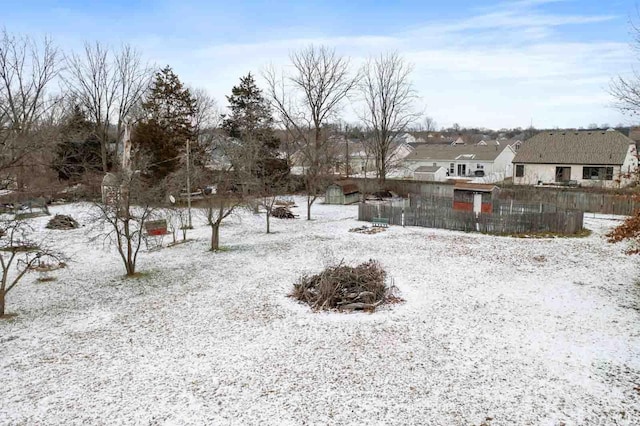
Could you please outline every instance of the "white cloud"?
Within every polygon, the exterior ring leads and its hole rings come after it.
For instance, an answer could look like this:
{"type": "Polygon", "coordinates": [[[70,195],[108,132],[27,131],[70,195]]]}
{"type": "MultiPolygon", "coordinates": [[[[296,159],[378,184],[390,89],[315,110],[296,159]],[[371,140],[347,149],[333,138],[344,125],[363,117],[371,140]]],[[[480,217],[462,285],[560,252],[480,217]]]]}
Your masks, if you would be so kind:
{"type": "Polygon", "coordinates": [[[334,46],[338,52],[352,57],[356,65],[366,56],[387,50],[398,50],[415,65],[414,82],[427,107],[427,113],[443,126],[458,122],[464,125],[493,127],[526,126],[533,120],[538,126],[579,126],[594,122],[620,122],[622,118],[616,111],[608,107],[609,99],[606,89],[609,78],[631,67],[632,54],[627,43],[614,41],[586,42],[566,41],[560,31],[563,27],[614,21],[624,25],[623,20],[609,15],[556,15],[538,10],[537,6],[561,0],[525,0],[499,4],[490,10],[481,11],[470,17],[448,22],[432,21],[396,34],[380,36],[364,35],[349,37],[292,37],[287,39],[263,40],[254,43],[214,45],[189,51],[167,53],[164,62],[171,63],[185,80],[193,84],[207,87],[222,102],[240,76],[250,71],[257,73],[266,65],[285,66],[291,51],[313,43],[334,46]]]}

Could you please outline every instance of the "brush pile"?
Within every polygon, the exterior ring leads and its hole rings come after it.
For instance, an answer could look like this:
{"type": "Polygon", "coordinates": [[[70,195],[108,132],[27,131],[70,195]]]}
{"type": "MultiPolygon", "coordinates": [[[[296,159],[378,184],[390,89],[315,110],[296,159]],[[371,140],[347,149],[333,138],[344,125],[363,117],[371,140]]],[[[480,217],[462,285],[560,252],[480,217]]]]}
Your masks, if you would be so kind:
{"type": "Polygon", "coordinates": [[[46,226],[47,229],[67,230],[79,228],[79,223],[72,218],[72,217],[64,215],[55,215],[48,223],[46,226]]]}
{"type": "Polygon", "coordinates": [[[344,310],[348,311],[357,310],[373,311],[381,304],[387,302],[396,302],[401,300],[393,294],[396,288],[385,284],[387,274],[377,261],[371,260],[354,267],[343,265],[329,267],[319,274],[310,276],[305,275],[294,285],[294,289],[290,296],[309,305],[316,310],[344,310]]]}
{"type": "Polygon", "coordinates": [[[362,226],[360,227],[352,228],[348,231],[351,232],[366,234],[375,234],[386,231],[386,228],[380,227],[374,227],[362,226]]]}
{"type": "Polygon", "coordinates": [[[296,218],[296,214],[295,216],[288,207],[277,207],[272,210],[271,216],[274,217],[281,219],[292,219],[296,218]]]}

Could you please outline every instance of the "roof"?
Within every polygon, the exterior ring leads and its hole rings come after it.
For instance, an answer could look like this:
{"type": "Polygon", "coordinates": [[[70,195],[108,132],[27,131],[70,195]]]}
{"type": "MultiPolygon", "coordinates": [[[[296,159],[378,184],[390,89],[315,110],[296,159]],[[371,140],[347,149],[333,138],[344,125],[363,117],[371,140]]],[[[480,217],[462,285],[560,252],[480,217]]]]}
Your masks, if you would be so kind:
{"type": "Polygon", "coordinates": [[[416,147],[414,152],[405,157],[405,160],[410,161],[430,160],[443,161],[451,161],[463,159],[467,159],[471,161],[494,161],[508,146],[488,146],[466,145],[431,145],[427,144],[416,147]]]}
{"type": "Polygon", "coordinates": [[[498,188],[497,186],[492,184],[487,184],[469,183],[463,182],[465,183],[456,183],[454,186],[454,190],[461,190],[481,192],[491,192],[498,188]]]}
{"type": "Polygon", "coordinates": [[[539,133],[526,141],[519,149],[513,161],[515,163],[562,164],[622,165],[625,159],[630,145],[635,143],[618,131],[611,130],[609,131],[560,131],[539,133]]]}
{"type": "Polygon", "coordinates": [[[421,166],[417,168],[416,167],[415,172],[424,173],[433,173],[437,172],[440,169],[444,169],[444,167],[440,166],[421,166]]]}
{"type": "Polygon", "coordinates": [[[347,195],[359,192],[359,190],[358,186],[354,183],[350,181],[337,181],[339,182],[334,182],[334,184],[333,185],[341,187],[344,195],[347,195]]]}

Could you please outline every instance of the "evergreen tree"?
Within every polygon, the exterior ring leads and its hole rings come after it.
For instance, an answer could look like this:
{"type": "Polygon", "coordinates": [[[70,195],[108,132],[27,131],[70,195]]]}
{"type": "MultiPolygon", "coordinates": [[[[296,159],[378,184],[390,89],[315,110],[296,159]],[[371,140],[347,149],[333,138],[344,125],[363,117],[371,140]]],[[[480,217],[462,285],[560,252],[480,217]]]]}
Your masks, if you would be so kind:
{"type": "Polygon", "coordinates": [[[231,114],[224,118],[222,126],[228,135],[241,141],[246,144],[256,142],[266,151],[275,151],[280,144],[274,133],[272,112],[269,104],[256,84],[250,72],[247,76],[240,78],[240,85],[232,87],[232,95],[227,97],[231,114]]]}
{"type": "Polygon", "coordinates": [[[145,157],[148,163],[147,172],[152,179],[157,182],[176,170],[180,162],[180,156],[185,152],[188,139],[193,145],[194,154],[198,152],[196,133],[193,122],[196,111],[196,102],[189,89],[185,87],[170,67],[166,67],[156,73],[153,83],[142,105],[144,119],[140,121],[134,130],[132,137],[133,145],[137,155],[145,157]]]}
{"type": "Polygon", "coordinates": [[[60,131],[59,141],[55,150],[55,156],[52,164],[52,168],[57,171],[59,179],[64,180],[77,179],[82,177],[85,172],[90,171],[99,171],[102,167],[101,146],[99,138],[95,135],[93,123],[87,120],[84,112],[79,106],[75,105],[71,113],[61,128],[60,131]]]}
{"type": "Polygon", "coordinates": [[[258,181],[257,185],[261,187],[268,185],[270,178],[276,176],[280,180],[289,173],[289,167],[286,161],[277,158],[280,141],[275,135],[271,108],[250,72],[247,76],[240,78],[240,84],[232,88],[232,95],[226,97],[229,103],[230,115],[223,118],[222,128],[228,136],[237,140],[242,151],[242,155],[235,155],[236,161],[242,164],[235,164],[236,172],[246,172],[241,179],[246,182],[247,177],[258,181]]]}

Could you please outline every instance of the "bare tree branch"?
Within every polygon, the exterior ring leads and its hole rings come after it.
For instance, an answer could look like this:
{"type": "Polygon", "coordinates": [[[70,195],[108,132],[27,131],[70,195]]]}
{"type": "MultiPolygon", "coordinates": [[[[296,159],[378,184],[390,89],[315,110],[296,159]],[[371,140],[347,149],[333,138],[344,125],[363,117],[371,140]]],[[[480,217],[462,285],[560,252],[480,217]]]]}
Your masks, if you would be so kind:
{"type": "Polygon", "coordinates": [[[267,92],[272,106],[283,122],[287,131],[291,132],[298,149],[297,154],[303,165],[307,198],[307,219],[311,220],[311,207],[317,198],[331,167],[335,161],[331,158],[335,153],[325,127],[340,109],[341,104],[357,84],[358,78],[349,75],[349,59],[337,55],[335,51],[323,46],[317,47],[313,45],[291,54],[290,58],[294,71],[291,75],[279,74],[271,67],[262,72],[267,84],[267,92]]]}
{"type": "Polygon", "coordinates": [[[417,96],[410,80],[412,66],[406,63],[395,51],[368,60],[363,67],[362,72],[363,77],[360,82],[359,88],[367,109],[361,117],[371,135],[369,140],[370,148],[375,160],[377,176],[380,181],[385,181],[389,168],[393,165],[392,150],[392,142],[395,137],[406,130],[421,115],[414,110],[414,102],[417,96]]]}
{"type": "Polygon", "coordinates": [[[153,74],[154,69],[148,65],[142,63],[141,54],[128,45],[123,45],[118,52],[98,42],[92,43],[85,43],[82,54],[74,53],[66,56],[67,72],[63,76],[68,90],[87,112],[96,127],[96,133],[101,143],[102,168],[104,172],[108,171],[109,165],[109,153],[108,148],[110,140],[111,126],[116,125],[115,144],[115,153],[117,157],[120,141],[124,132],[125,122],[134,108],[140,101],[148,86],[153,74]]]}
{"type": "Polygon", "coordinates": [[[39,150],[42,140],[32,136],[40,123],[59,102],[59,98],[48,97],[47,89],[59,73],[60,53],[49,37],[39,41],[26,36],[14,36],[3,29],[0,35],[0,175],[3,182],[16,176],[19,188],[23,187],[22,171],[24,159],[39,150]]]}

